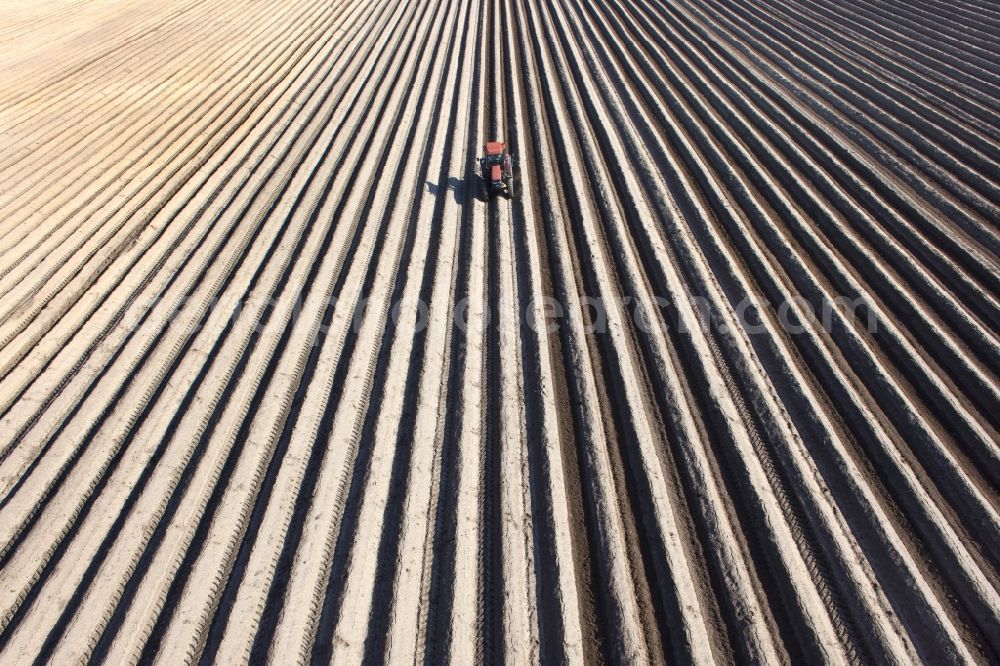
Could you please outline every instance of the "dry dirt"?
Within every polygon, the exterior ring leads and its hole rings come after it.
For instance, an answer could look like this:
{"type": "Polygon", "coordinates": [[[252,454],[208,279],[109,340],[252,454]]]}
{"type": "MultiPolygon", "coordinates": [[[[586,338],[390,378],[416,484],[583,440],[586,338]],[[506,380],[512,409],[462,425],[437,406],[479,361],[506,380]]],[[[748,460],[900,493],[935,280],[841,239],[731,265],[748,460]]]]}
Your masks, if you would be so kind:
{"type": "Polygon", "coordinates": [[[1000,648],[1000,7],[990,0],[258,0],[0,0],[0,662],[382,661],[525,662],[998,663],[1000,648]],[[486,198],[476,164],[484,140],[505,139],[520,165],[513,197],[486,198]]]}

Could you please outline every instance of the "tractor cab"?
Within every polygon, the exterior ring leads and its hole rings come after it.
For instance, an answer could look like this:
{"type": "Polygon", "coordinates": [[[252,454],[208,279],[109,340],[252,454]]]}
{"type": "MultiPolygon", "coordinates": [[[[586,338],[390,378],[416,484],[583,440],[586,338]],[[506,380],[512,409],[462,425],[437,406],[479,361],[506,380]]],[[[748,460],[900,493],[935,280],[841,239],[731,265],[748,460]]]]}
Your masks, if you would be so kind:
{"type": "Polygon", "coordinates": [[[492,194],[511,191],[514,160],[512,155],[508,154],[504,143],[497,141],[486,142],[484,148],[485,156],[480,159],[481,174],[486,184],[488,193],[492,194]]]}

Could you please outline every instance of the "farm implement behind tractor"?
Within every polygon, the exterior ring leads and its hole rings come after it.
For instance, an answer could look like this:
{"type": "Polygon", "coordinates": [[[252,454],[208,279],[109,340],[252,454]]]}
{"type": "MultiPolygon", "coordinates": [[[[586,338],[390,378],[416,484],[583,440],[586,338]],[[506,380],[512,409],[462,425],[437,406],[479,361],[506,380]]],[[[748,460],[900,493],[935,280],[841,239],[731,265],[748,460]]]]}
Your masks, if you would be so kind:
{"type": "Polygon", "coordinates": [[[488,195],[503,193],[513,194],[514,166],[515,162],[514,156],[506,152],[506,148],[504,142],[494,141],[485,143],[485,156],[480,159],[480,167],[482,176],[486,184],[488,195]]]}

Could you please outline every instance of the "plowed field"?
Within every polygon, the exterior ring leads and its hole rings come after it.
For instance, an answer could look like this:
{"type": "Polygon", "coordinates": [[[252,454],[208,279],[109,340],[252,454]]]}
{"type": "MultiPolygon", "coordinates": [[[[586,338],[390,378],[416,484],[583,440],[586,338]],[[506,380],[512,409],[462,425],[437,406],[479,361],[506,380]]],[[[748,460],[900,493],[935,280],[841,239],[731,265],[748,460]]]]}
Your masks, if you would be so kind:
{"type": "Polygon", "coordinates": [[[529,662],[998,663],[1000,648],[1000,6],[989,0],[0,0],[0,663],[325,661],[529,662]],[[488,197],[477,160],[490,139],[505,140],[517,166],[512,193],[488,197]]]}

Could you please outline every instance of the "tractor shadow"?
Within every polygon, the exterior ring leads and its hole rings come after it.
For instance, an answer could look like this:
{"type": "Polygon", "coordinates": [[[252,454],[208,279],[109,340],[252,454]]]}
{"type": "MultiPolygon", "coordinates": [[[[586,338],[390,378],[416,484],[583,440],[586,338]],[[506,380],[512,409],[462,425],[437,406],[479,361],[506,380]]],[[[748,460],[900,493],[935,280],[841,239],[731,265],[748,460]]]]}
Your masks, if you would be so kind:
{"type": "Polygon", "coordinates": [[[466,197],[477,200],[483,201],[487,200],[487,195],[481,179],[473,178],[471,182],[452,176],[440,184],[433,183],[429,181],[425,183],[429,193],[435,196],[445,195],[450,191],[456,203],[461,206],[466,203],[466,197]]]}

